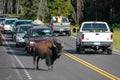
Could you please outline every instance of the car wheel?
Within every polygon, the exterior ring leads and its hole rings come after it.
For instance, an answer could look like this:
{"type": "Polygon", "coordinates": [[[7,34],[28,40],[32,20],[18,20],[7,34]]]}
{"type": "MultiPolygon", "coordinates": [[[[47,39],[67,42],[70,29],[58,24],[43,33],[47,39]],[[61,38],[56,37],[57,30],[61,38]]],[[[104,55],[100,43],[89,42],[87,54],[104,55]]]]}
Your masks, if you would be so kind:
{"type": "Polygon", "coordinates": [[[3,45],[3,41],[1,40],[0,42],[0,46],[2,46],[3,45]]]}
{"type": "Polygon", "coordinates": [[[20,47],[19,46],[16,42],[16,47],[20,47]]]}

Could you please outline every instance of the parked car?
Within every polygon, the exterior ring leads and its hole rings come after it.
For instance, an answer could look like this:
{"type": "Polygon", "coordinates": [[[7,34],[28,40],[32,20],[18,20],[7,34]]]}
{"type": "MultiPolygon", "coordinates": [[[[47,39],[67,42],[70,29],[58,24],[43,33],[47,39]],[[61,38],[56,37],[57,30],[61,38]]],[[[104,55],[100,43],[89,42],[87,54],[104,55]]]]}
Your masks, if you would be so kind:
{"type": "Polygon", "coordinates": [[[48,26],[44,25],[39,25],[41,26],[33,26],[33,27],[28,29],[27,33],[24,37],[26,45],[25,49],[27,53],[28,54],[32,54],[32,51],[34,44],[44,41],[49,39],[53,39],[54,37],[53,38],[53,33],[52,29],[48,26]]]}
{"type": "Polygon", "coordinates": [[[4,30],[3,26],[5,19],[6,18],[0,18],[0,31],[3,32],[4,30]]]}
{"type": "Polygon", "coordinates": [[[58,22],[57,20],[57,16],[53,16],[50,22],[50,25],[53,30],[53,32],[56,36],[61,35],[65,35],[70,36],[71,34],[71,25],[68,18],[66,16],[62,16],[61,21],[62,22],[58,22]]]}
{"type": "Polygon", "coordinates": [[[6,14],[0,14],[0,18],[7,18],[10,17],[6,14]]]}
{"type": "Polygon", "coordinates": [[[112,54],[112,48],[113,36],[111,31],[113,31],[113,30],[109,28],[108,24],[105,22],[93,21],[89,21],[91,22],[83,22],[77,35],[76,42],[76,51],[79,52],[80,52],[80,53],[85,51],[85,49],[92,49],[96,51],[101,50],[103,51],[101,52],[104,52],[108,54],[112,54]]]}
{"type": "Polygon", "coordinates": [[[10,33],[12,32],[13,23],[19,19],[16,18],[6,18],[3,25],[4,30],[4,34],[5,33],[11,32],[10,33]]]}
{"type": "Polygon", "coordinates": [[[16,43],[16,47],[23,46],[25,46],[25,40],[23,38],[24,36],[27,32],[28,28],[31,28],[33,26],[24,24],[22,25],[17,26],[17,27],[14,34],[13,33],[13,38],[16,43]]]}
{"type": "MultiPolygon", "coordinates": [[[[33,21],[31,20],[18,20],[14,22],[12,29],[12,39],[13,37],[13,35],[18,25],[26,24],[31,25],[33,21]]],[[[13,40],[14,40],[15,39],[13,39],[13,40]]]]}

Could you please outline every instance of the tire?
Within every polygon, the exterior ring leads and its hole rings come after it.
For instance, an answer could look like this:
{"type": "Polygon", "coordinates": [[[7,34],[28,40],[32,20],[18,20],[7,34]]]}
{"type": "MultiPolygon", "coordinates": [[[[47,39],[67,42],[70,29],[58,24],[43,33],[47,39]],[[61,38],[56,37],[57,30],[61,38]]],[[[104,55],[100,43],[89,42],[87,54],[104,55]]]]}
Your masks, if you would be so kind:
{"type": "Polygon", "coordinates": [[[3,45],[3,41],[1,40],[0,42],[0,46],[2,46],[3,45]]]}
{"type": "Polygon", "coordinates": [[[76,52],[82,54],[84,54],[84,49],[80,46],[76,46],[76,52]]]}
{"type": "Polygon", "coordinates": [[[71,36],[71,32],[69,30],[67,33],[66,31],[66,36],[71,36]]]}
{"type": "Polygon", "coordinates": [[[80,50],[78,46],[76,46],[76,52],[79,52],[80,50]]]}
{"type": "Polygon", "coordinates": [[[80,52],[79,45],[77,45],[77,39],[76,41],[76,51],[78,54],[79,50],[80,52]]]}
{"type": "Polygon", "coordinates": [[[80,44],[78,45],[76,40],[76,52],[82,54],[80,53],[84,53],[84,48],[82,48],[82,47],[80,44]]]}
{"type": "Polygon", "coordinates": [[[84,50],[80,45],[80,49],[79,47],[80,51],[78,52],[81,54],[84,54],[84,50]]]}
{"type": "Polygon", "coordinates": [[[16,46],[18,49],[19,45],[16,43],[15,47],[16,46]]]}
{"type": "Polygon", "coordinates": [[[108,55],[111,55],[112,54],[112,50],[110,49],[108,49],[107,52],[108,55]]]}

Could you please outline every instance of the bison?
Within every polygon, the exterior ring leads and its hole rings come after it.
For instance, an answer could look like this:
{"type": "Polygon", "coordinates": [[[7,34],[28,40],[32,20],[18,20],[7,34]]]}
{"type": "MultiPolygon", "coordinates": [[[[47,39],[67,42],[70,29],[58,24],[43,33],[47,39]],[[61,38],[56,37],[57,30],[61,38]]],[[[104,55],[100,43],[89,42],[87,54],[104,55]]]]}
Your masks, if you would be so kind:
{"type": "Polygon", "coordinates": [[[36,71],[37,70],[39,69],[38,62],[39,64],[39,59],[45,59],[46,63],[47,67],[48,65],[48,70],[52,70],[53,69],[53,65],[56,59],[60,57],[64,44],[59,43],[57,40],[54,39],[50,40],[46,40],[46,41],[35,44],[34,48],[33,49],[33,63],[36,71]]]}

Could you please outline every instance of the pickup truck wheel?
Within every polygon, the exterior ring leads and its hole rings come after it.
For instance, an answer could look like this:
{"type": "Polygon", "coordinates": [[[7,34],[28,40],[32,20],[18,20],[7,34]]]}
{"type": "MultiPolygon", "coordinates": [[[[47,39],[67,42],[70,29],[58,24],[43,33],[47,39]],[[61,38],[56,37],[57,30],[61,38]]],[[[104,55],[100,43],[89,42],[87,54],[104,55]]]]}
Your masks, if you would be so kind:
{"type": "Polygon", "coordinates": [[[80,51],[79,47],[76,46],[76,52],[79,52],[80,51]]]}
{"type": "Polygon", "coordinates": [[[78,47],[76,45],[76,52],[81,53],[79,54],[83,54],[84,53],[84,49],[80,47],[78,47]]]}
{"type": "Polygon", "coordinates": [[[82,54],[84,54],[84,49],[82,48],[81,47],[79,53],[82,54]]]}
{"type": "Polygon", "coordinates": [[[71,36],[71,32],[69,30],[67,33],[66,31],[66,36],[71,36]]]}
{"type": "Polygon", "coordinates": [[[112,54],[112,50],[110,49],[108,49],[107,52],[108,55],[111,55],[112,54]]]}
{"type": "Polygon", "coordinates": [[[68,32],[68,36],[71,36],[71,34],[72,33],[68,32]]]}

